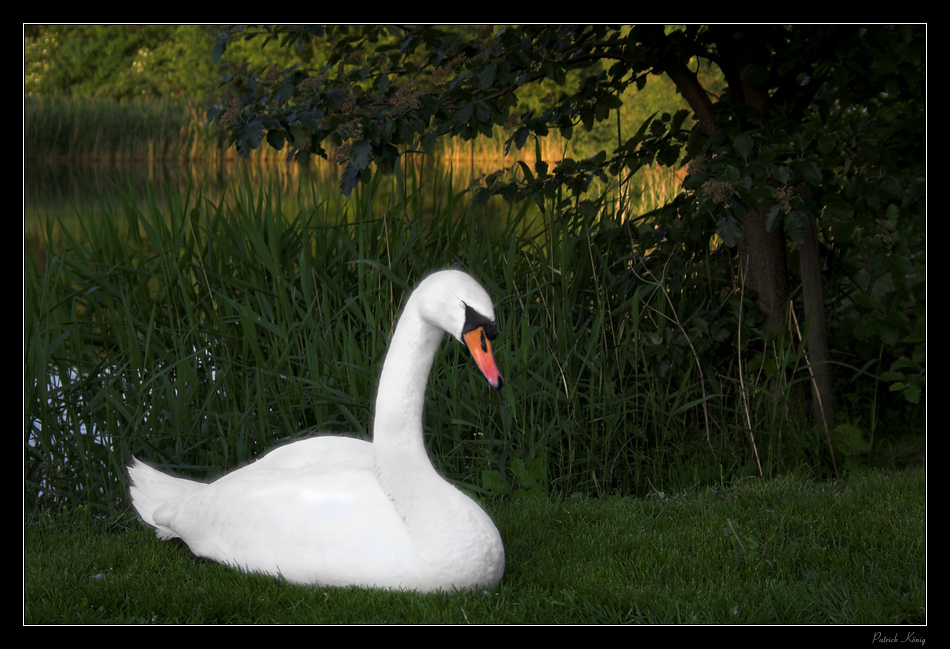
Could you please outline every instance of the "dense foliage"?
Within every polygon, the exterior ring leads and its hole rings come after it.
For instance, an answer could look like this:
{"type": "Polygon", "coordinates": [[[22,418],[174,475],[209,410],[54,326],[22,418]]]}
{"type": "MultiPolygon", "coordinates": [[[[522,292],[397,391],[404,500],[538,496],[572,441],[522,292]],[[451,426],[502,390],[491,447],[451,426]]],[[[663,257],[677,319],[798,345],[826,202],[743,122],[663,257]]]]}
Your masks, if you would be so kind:
{"type": "MultiPolygon", "coordinates": [[[[24,88],[26,96],[43,97],[101,98],[124,102],[137,99],[181,98],[201,105],[220,82],[209,52],[214,38],[208,27],[199,25],[72,25],[27,25],[24,29],[24,88]]],[[[261,66],[265,60],[286,65],[300,56],[272,51],[262,52],[257,47],[238,45],[233,52],[234,57],[261,66]]]]}
{"type": "Polygon", "coordinates": [[[709,310],[732,290],[747,293],[765,317],[762,324],[769,335],[804,340],[814,416],[830,436],[841,419],[874,430],[879,412],[912,411],[914,426],[921,426],[925,344],[925,29],[913,26],[686,26],[544,26],[460,28],[376,26],[237,27],[221,30],[215,46],[216,58],[240,40],[278,40],[301,51],[318,43],[325,65],[228,71],[221,103],[208,114],[227,129],[242,155],[263,145],[289,150],[298,159],[328,155],[328,143],[334,144],[345,195],[378,170],[391,171],[407,149],[431,150],[440,137],[489,137],[500,124],[508,130],[507,147],[519,149],[554,132],[567,139],[611,118],[653,74],[669,76],[692,110],[651,115],[634,133],[618,131],[615,144],[584,159],[539,160],[486,176],[475,190],[476,201],[498,194],[514,201],[530,198],[590,223],[605,217],[606,202],[621,201],[609,214],[628,236],[625,241],[613,234],[612,260],[618,269],[636,269],[641,258],[653,256],[652,273],[662,265],[670,276],[687,279],[707,260],[706,251],[723,245],[736,251],[722,255],[718,275],[732,280],[711,290],[709,310]],[[665,209],[651,215],[629,214],[622,205],[626,180],[648,165],[689,165],[683,193],[665,209]],[[543,84],[551,90],[539,104],[519,104],[524,88],[543,84]],[[905,400],[894,403],[876,390],[880,379],[905,400]],[[590,191],[598,182],[619,184],[620,194],[590,191]],[[872,399],[856,398],[869,389],[872,399]]]}

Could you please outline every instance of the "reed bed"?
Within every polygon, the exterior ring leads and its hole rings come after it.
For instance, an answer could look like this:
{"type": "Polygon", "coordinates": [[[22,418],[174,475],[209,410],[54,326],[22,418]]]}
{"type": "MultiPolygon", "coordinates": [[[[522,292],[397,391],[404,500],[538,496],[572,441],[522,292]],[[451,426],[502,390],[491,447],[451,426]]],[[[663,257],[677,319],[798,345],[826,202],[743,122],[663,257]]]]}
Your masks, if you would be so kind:
{"type": "MultiPolygon", "coordinates": [[[[97,214],[81,215],[82,233],[70,234],[52,217],[44,224],[45,257],[28,263],[25,278],[25,392],[24,485],[27,510],[83,507],[110,515],[127,511],[125,466],[133,455],[185,475],[208,478],[301,436],[327,432],[370,438],[376,380],[398,312],[413,284],[433,269],[458,265],[477,277],[495,298],[501,333],[494,349],[507,386],[497,394],[484,385],[458,345],[446,340],[434,367],[425,409],[429,448],[443,474],[481,497],[531,494],[639,494],[816,463],[823,441],[785,407],[795,381],[738,375],[736,331],[709,316],[714,311],[740,312],[738,295],[707,258],[672,277],[658,250],[645,254],[626,228],[606,211],[600,222],[584,222],[528,205],[495,206],[497,214],[473,210],[468,193],[455,191],[450,176],[422,183],[419,173],[401,171],[360,188],[351,198],[312,196],[307,209],[285,210],[278,194],[249,181],[237,192],[213,202],[188,191],[141,197],[129,190],[97,214]]],[[[777,354],[779,363],[795,363],[796,347],[777,354]]]]}

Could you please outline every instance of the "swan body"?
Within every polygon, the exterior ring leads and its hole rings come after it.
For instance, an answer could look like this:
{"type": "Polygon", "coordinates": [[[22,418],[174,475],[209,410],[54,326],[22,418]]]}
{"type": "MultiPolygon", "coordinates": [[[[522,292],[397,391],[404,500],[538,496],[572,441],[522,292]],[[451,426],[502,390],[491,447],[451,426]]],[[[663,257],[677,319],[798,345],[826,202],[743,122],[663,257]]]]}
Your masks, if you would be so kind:
{"type": "Polygon", "coordinates": [[[181,538],[195,554],[248,571],[276,575],[295,583],[329,586],[352,586],[431,591],[495,587],[502,578],[505,563],[503,543],[493,521],[478,505],[436,473],[424,447],[422,424],[424,395],[434,357],[445,331],[467,345],[484,376],[496,390],[504,384],[489,345],[496,332],[493,305],[486,291],[468,274],[452,270],[433,273],[420,283],[407,302],[394,332],[379,382],[372,443],[347,437],[317,436],[277,448],[256,461],[207,484],[169,476],[134,458],[129,468],[132,504],[161,539],[181,538]]]}

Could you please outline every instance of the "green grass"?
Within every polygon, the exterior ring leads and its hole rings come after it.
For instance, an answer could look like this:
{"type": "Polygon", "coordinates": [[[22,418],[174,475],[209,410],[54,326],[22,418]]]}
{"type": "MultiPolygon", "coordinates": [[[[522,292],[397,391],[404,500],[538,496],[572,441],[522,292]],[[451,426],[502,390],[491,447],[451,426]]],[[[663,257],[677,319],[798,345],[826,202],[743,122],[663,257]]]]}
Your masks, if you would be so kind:
{"type": "Polygon", "coordinates": [[[299,587],[258,575],[249,575],[196,558],[179,542],[162,542],[129,515],[106,522],[83,510],[62,516],[45,515],[27,522],[25,533],[25,623],[259,623],[612,624],[616,623],[781,624],[918,624],[926,622],[925,472],[919,469],[901,472],[861,471],[841,482],[822,482],[794,474],[766,481],[754,479],[672,493],[655,492],[643,498],[512,498],[488,503],[506,544],[507,570],[501,585],[491,593],[439,595],[299,587]]]}

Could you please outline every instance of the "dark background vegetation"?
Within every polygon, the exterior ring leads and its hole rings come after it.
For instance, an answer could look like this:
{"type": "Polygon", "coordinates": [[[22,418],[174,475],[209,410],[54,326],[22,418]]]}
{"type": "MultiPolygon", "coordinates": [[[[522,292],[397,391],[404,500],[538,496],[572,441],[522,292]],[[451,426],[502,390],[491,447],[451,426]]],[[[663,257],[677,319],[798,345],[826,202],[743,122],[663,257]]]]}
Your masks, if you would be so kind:
{"type": "MultiPolygon", "coordinates": [[[[926,29],[921,26],[695,26],[217,27],[137,26],[26,26],[25,31],[26,157],[143,155],[135,144],[102,145],[108,134],[134,133],[150,156],[214,156],[225,150],[250,158],[266,150],[304,163],[324,156],[338,166],[341,194],[356,195],[403,168],[407,156],[490,140],[505,151],[535,154],[480,177],[470,192],[475,205],[500,199],[539,207],[548,236],[534,263],[511,269],[497,288],[524,304],[561,376],[535,376],[534,393],[552,402],[536,418],[565,428],[537,436],[547,448],[520,449],[514,459],[468,479],[490,490],[516,486],[642,493],[661,477],[686,483],[729,475],[765,475],[804,465],[825,477],[867,464],[895,467],[922,462],[926,427],[926,29]],[[674,168],[683,180],[672,200],[645,213],[633,208],[636,181],[655,168],[674,168]],[[73,121],[61,128],[32,128],[39,114],[68,114],[73,121]],[[111,111],[92,142],[76,149],[77,137],[107,109],[111,111]],[[786,440],[779,460],[762,461],[762,438],[786,440]],[[606,438],[604,446],[585,445],[584,461],[574,465],[576,436],[606,438]],[[724,463],[723,446],[738,454],[724,463]]],[[[44,407],[27,402],[27,472],[39,485],[66,462],[32,450],[44,407]]],[[[405,280],[454,257],[407,254],[405,265],[391,270],[405,280]]],[[[252,444],[235,456],[182,459],[181,449],[162,452],[199,467],[218,468],[257,452],[252,444]]],[[[322,281],[357,290],[367,288],[354,270],[327,267],[322,281]]],[[[47,400],[41,361],[27,368],[27,394],[47,400]]],[[[49,304],[37,299],[26,303],[28,344],[49,304]]],[[[78,295],[90,276],[77,272],[46,298],[78,295]]],[[[45,366],[67,367],[85,350],[51,349],[45,366]]],[[[308,245],[292,225],[283,259],[299,259],[308,245]]],[[[267,269],[292,275],[279,292],[301,285],[299,264],[267,269]]],[[[258,214],[246,227],[283,227],[282,215],[258,214]]],[[[120,461],[106,469],[121,484],[120,461]]],[[[221,265],[221,292],[233,280],[221,265]]],[[[27,286],[43,281],[27,271],[27,286]]]]}

